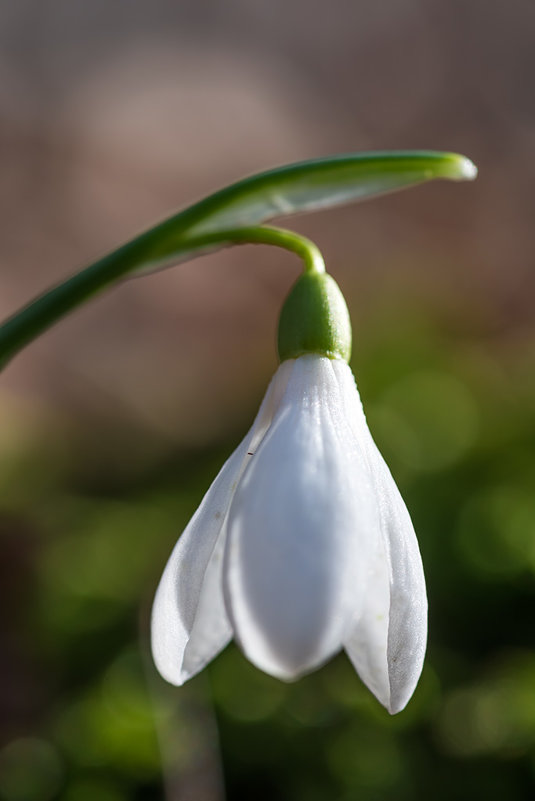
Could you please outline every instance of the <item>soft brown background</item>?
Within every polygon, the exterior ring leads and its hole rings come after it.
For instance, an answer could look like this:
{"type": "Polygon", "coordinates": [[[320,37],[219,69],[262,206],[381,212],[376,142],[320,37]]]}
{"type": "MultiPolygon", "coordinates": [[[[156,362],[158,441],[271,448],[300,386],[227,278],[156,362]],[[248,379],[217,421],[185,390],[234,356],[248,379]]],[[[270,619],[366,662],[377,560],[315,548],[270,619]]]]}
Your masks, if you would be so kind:
{"type": "MultiPolygon", "coordinates": [[[[350,297],[358,342],[360,305],[378,296],[389,281],[438,284],[462,303],[486,306],[495,330],[527,323],[532,309],[534,235],[531,194],[535,167],[534,103],[533,98],[535,8],[532,3],[441,2],[331,3],[275,2],[26,2],[0,5],[1,312],[7,314],[38,293],[172,211],[246,174],[289,161],[333,153],[380,148],[426,148],[456,150],[469,155],[481,169],[476,185],[434,185],[405,194],[297,220],[295,226],[313,236],[324,251],[328,265],[350,297]]],[[[122,426],[154,429],[179,442],[197,442],[219,436],[227,418],[238,414],[252,393],[257,396],[274,365],[273,343],[276,313],[298,265],[277,251],[247,249],[226,252],[144,280],[130,281],[74,315],[21,355],[2,378],[5,398],[27,399],[73,415],[113,417],[122,426]]]]}

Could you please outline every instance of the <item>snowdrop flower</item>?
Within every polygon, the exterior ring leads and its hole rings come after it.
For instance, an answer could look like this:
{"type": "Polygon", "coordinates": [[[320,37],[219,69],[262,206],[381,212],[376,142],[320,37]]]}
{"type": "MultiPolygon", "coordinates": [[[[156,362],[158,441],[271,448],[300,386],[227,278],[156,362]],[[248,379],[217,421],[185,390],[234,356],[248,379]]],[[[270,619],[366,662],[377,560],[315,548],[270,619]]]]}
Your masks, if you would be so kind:
{"type": "Polygon", "coordinates": [[[298,281],[282,309],[279,331],[280,365],[269,386],[253,426],[221,470],[174,549],[157,590],[152,617],[152,650],[159,672],[170,682],[178,686],[201,670],[234,637],[248,659],[262,671],[284,680],[293,680],[314,669],[344,648],[363,682],[392,714],[401,710],[412,695],[421,671],[426,644],[427,602],[421,558],[410,517],[390,473],[370,435],[355,382],[348,364],[351,332],[345,301],[330,275],[305,273],[298,281]]]}

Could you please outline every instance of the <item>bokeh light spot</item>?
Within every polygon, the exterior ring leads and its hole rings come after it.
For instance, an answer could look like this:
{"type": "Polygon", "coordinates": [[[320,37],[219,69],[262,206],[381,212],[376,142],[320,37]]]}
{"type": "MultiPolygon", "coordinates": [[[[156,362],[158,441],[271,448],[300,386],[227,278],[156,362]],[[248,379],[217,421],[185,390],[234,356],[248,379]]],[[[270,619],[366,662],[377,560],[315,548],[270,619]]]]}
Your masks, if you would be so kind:
{"type": "Polygon", "coordinates": [[[474,398],[468,388],[451,374],[435,371],[420,371],[398,381],[387,390],[379,403],[373,409],[373,424],[380,440],[399,462],[414,471],[432,471],[450,467],[462,458],[475,440],[478,428],[478,412],[474,398]]]}
{"type": "Polygon", "coordinates": [[[498,754],[504,757],[521,754],[535,746],[535,703],[533,691],[535,684],[535,656],[527,653],[514,653],[507,656],[500,665],[496,666],[479,682],[453,690],[446,698],[438,722],[438,736],[444,751],[458,756],[471,757],[488,754],[498,754]]]}
{"type": "Polygon", "coordinates": [[[63,769],[62,762],[55,748],[47,741],[35,738],[22,738],[10,742],[0,753],[0,798],[4,801],[51,801],[55,796],[61,785],[63,778],[63,769]]]}
{"type": "Polygon", "coordinates": [[[526,570],[535,571],[535,497],[532,489],[526,490],[520,487],[504,485],[499,485],[486,488],[467,500],[461,511],[458,524],[457,535],[458,546],[466,563],[477,572],[484,575],[507,577],[526,570]]]}

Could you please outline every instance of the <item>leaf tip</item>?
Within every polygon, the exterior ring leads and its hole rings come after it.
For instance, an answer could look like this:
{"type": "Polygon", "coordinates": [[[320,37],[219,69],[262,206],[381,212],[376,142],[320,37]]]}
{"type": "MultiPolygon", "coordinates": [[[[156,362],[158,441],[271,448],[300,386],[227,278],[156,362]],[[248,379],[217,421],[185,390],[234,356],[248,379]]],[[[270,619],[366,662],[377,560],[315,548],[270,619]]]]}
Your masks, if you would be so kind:
{"type": "Polygon", "coordinates": [[[478,174],[478,167],[468,158],[458,154],[452,154],[452,160],[454,169],[452,172],[451,177],[455,180],[474,180],[478,174]]]}

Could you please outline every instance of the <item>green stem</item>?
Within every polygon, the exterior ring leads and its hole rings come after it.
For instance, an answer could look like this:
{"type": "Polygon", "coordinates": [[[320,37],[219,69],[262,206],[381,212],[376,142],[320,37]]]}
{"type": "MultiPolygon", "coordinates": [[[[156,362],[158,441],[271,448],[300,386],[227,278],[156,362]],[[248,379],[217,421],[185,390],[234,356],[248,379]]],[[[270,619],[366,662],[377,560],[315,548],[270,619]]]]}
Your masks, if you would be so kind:
{"type": "Polygon", "coordinates": [[[215,246],[245,244],[263,244],[276,246],[294,253],[304,260],[305,273],[321,273],[325,271],[324,264],[320,251],[311,241],[293,232],[273,227],[263,226],[247,227],[206,233],[195,237],[177,237],[176,231],[166,230],[164,224],[120,248],[42,295],[7,320],[0,328],[0,371],[26,345],[70,312],[117,280],[145,267],[177,261],[187,253],[192,257],[215,246]]]}
{"type": "MultiPolygon", "coordinates": [[[[263,244],[275,246],[292,252],[303,260],[305,273],[325,273],[324,260],[317,246],[309,239],[292,231],[272,226],[256,226],[204,234],[198,241],[208,246],[227,242],[231,245],[238,244],[263,244]]],[[[195,238],[190,241],[195,243],[195,238]]]]}

